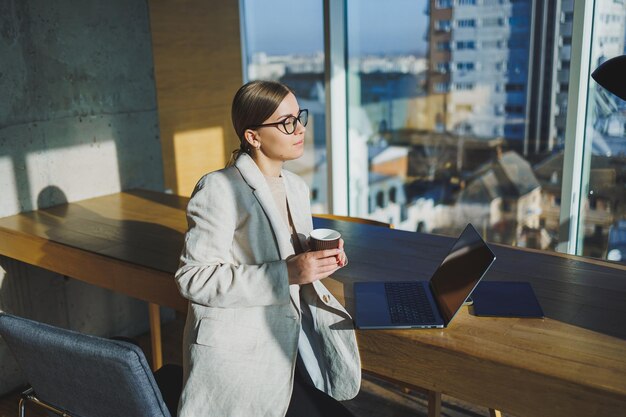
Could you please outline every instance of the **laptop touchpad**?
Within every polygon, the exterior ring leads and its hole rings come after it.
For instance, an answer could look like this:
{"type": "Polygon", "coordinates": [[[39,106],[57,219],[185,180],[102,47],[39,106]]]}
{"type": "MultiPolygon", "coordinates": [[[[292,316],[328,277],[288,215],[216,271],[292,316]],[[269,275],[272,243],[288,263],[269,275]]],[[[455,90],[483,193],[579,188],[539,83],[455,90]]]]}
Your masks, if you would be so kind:
{"type": "Polygon", "coordinates": [[[359,300],[356,304],[356,311],[357,327],[360,319],[369,326],[382,326],[389,325],[391,321],[385,290],[385,286],[384,282],[369,282],[367,283],[359,283],[358,288],[354,290],[359,292],[357,296],[359,300]]]}

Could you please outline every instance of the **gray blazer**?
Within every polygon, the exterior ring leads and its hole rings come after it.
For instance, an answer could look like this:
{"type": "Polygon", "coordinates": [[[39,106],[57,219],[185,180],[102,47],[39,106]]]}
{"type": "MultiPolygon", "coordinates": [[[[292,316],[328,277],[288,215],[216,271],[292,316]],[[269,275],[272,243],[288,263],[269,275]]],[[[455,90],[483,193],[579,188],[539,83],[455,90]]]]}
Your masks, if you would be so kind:
{"type": "MultiPolygon", "coordinates": [[[[241,155],[234,166],[207,174],[198,183],[187,208],[189,226],[179,268],[175,277],[180,291],[190,302],[184,337],[184,386],[179,409],[179,417],[249,417],[254,416],[281,417],[285,415],[291,397],[301,321],[300,302],[296,286],[289,286],[285,259],[294,253],[288,228],[280,214],[264,177],[249,155],[241,155]]],[[[302,300],[316,307],[315,336],[319,338],[328,385],[319,388],[340,401],[352,398],[359,392],[361,375],[359,355],[351,317],[320,281],[302,287],[302,300]]],[[[283,169],[287,198],[293,222],[303,247],[307,247],[306,239],[312,228],[308,186],[296,175],[283,169]]]]}

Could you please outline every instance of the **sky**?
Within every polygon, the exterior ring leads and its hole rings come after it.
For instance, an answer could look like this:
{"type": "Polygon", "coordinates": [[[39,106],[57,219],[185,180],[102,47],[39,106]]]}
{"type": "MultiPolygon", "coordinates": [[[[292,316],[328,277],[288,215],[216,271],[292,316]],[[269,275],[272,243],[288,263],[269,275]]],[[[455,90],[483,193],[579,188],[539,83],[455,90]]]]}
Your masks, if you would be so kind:
{"type": "MultiPolygon", "coordinates": [[[[405,53],[410,52],[425,53],[426,47],[425,35],[427,30],[428,18],[425,11],[428,0],[348,0],[348,46],[351,55],[386,53],[405,53]]],[[[271,55],[286,54],[309,54],[323,50],[323,0],[243,0],[246,37],[246,46],[249,56],[257,52],[265,52],[271,55]]]]}

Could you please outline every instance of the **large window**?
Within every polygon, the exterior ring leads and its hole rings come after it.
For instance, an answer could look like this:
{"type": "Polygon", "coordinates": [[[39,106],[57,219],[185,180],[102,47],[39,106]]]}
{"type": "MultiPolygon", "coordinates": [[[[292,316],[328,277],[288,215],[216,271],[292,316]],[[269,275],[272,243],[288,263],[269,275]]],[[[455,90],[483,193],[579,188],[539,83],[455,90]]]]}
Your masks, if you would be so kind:
{"type": "MultiPolygon", "coordinates": [[[[390,222],[400,229],[456,235],[469,221],[490,241],[546,250],[559,250],[622,261],[626,260],[626,103],[591,81],[586,91],[586,61],[592,71],[605,60],[625,52],[626,8],[624,1],[610,0],[515,1],[367,0],[305,2],[316,11],[303,19],[277,19],[298,21],[298,31],[284,28],[274,35],[278,46],[288,45],[286,33],[293,37],[315,21],[317,48],[302,48],[308,41],[298,40],[288,52],[252,47],[248,19],[262,20],[259,14],[247,13],[249,78],[277,78],[293,86],[302,98],[318,104],[320,123],[312,127],[313,158],[299,172],[311,175],[318,211],[328,210],[390,222]],[[332,187],[327,187],[325,141],[332,150],[332,187]],[[322,26],[329,35],[326,45],[331,74],[324,74],[322,26]],[[318,79],[303,89],[296,86],[297,77],[318,79]],[[323,19],[322,5],[329,5],[329,22],[323,19]],[[324,114],[324,108],[344,109],[338,113],[324,114]],[[326,139],[324,125],[328,124],[333,136],[326,139]],[[316,68],[304,71],[305,63],[316,68]],[[300,59],[303,66],[290,64],[300,59]],[[324,104],[325,93],[332,98],[324,104]]],[[[263,3],[263,8],[275,14],[282,7],[263,3]]]]}
{"type": "MultiPolygon", "coordinates": [[[[582,254],[617,261],[626,262],[626,101],[612,94],[591,80],[588,88],[585,152],[581,195],[586,196],[581,205],[580,214],[581,223],[579,244],[582,244],[582,254]]],[[[623,1],[605,0],[595,0],[594,24],[591,45],[590,72],[605,61],[611,58],[625,53],[626,24],[626,6],[623,1]]]]}
{"type": "Polygon", "coordinates": [[[443,7],[440,1],[430,0],[381,2],[373,0],[348,0],[347,21],[350,181],[350,214],[384,221],[406,230],[456,234],[470,221],[491,241],[543,249],[554,249],[558,239],[560,183],[552,177],[551,169],[561,170],[564,125],[559,136],[559,105],[567,104],[567,88],[561,88],[554,80],[568,78],[561,71],[570,56],[560,49],[560,38],[572,36],[560,24],[561,11],[553,3],[536,2],[534,12],[531,0],[514,2],[451,2],[443,7]],[[380,16],[396,13],[383,21],[380,16]],[[457,22],[451,26],[441,22],[457,22]]]}
{"type": "Polygon", "coordinates": [[[297,95],[300,107],[309,109],[309,120],[305,137],[305,152],[303,158],[286,164],[286,168],[296,173],[306,180],[311,190],[311,200],[313,212],[323,213],[328,211],[327,188],[326,133],[324,74],[323,4],[320,0],[300,0],[295,7],[294,2],[287,0],[242,0],[240,4],[244,20],[243,29],[245,81],[260,80],[273,80],[282,82],[292,88],[297,95]]]}

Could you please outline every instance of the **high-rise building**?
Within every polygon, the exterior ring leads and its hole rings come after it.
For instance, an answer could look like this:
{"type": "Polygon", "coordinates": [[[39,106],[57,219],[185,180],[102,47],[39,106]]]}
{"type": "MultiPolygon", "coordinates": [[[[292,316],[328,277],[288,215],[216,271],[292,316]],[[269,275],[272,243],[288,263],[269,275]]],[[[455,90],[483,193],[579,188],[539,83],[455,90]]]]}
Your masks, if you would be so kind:
{"type": "Polygon", "coordinates": [[[430,15],[430,21],[428,33],[429,44],[428,55],[427,94],[429,98],[429,105],[424,109],[428,112],[426,119],[432,121],[428,125],[433,126],[435,131],[442,132],[447,130],[448,120],[448,111],[447,100],[450,93],[450,66],[452,58],[451,51],[452,11],[453,1],[430,0],[428,11],[430,15]]]}
{"type": "MultiPolygon", "coordinates": [[[[504,137],[508,147],[530,159],[541,156],[564,143],[569,84],[574,0],[429,0],[430,21],[428,34],[429,48],[429,69],[427,78],[428,118],[435,131],[442,131],[482,138],[504,137]]],[[[594,42],[591,61],[594,68],[606,59],[623,53],[626,9],[623,1],[598,0],[596,7],[594,42]]],[[[593,85],[589,91],[595,95],[593,85]]]]}
{"type": "Polygon", "coordinates": [[[488,138],[504,136],[510,148],[522,151],[526,132],[530,42],[532,4],[530,0],[512,2],[501,0],[460,0],[454,1],[430,0],[429,52],[430,68],[428,86],[428,94],[441,95],[441,112],[435,115],[442,130],[454,132],[463,135],[488,138]]]}
{"type": "Polygon", "coordinates": [[[557,5],[558,29],[556,36],[558,40],[558,51],[555,55],[557,59],[556,76],[557,78],[554,84],[555,106],[554,111],[554,117],[556,145],[564,145],[568,98],[571,51],[573,20],[574,0],[561,0],[561,4],[557,5]]]}
{"type": "MultiPolygon", "coordinates": [[[[591,71],[607,59],[624,53],[626,8],[626,3],[622,0],[596,0],[594,22],[594,33],[592,46],[591,71]]],[[[556,144],[563,145],[565,138],[565,132],[567,109],[567,95],[569,88],[569,76],[574,10],[574,0],[561,0],[559,5],[557,0],[559,31],[556,35],[558,41],[557,66],[556,70],[555,95],[554,122],[555,128],[556,144]]],[[[589,83],[589,102],[595,103],[602,98],[597,96],[598,92],[595,83],[589,83]]],[[[597,116],[592,112],[592,117],[597,116]]]]}
{"type": "MultiPolygon", "coordinates": [[[[567,89],[561,93],[560,83],[566,82],[569,78],[569,60],[571,44],[571,24],[565,28],[561,27],[563,18],[560,12],[561,0],[545,0],[541,2],[535,1],[532,10],[532,26],[530,44],[529,63],[528,98],[527,105],[528,123],[525,135],[523,153],[527,158],[543,155],[553,149],[557,135],[557,119],[561,113],[561,109],[557,104],[557,95],[567,102],[567,89]],[[562,30],[568,32],[570,36],[564,38],[560,36],[562,30]],[[562,64],[567,61],[567,65],[562,64]]],[[[565,126],[563,117],[563,131],[565,126]]]]}

